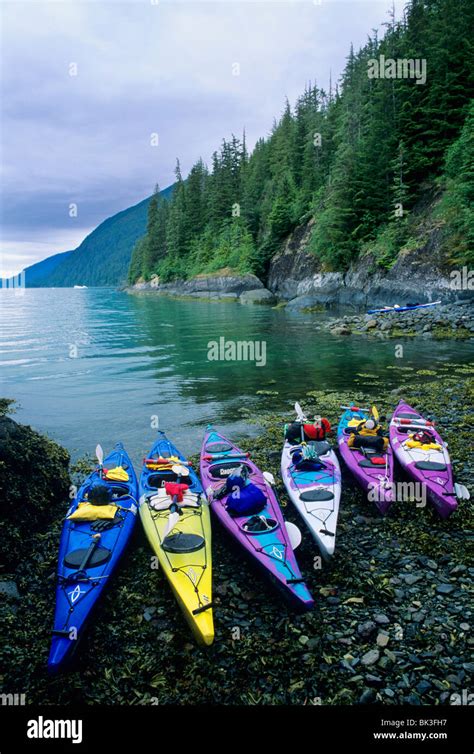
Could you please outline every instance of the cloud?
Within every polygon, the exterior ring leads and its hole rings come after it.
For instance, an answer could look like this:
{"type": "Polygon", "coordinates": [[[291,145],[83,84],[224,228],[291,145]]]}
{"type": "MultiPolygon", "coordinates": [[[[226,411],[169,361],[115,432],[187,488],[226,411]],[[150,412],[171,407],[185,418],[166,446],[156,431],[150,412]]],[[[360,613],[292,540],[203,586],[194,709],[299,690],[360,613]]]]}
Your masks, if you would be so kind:
{"type": "Polygon", "coordinates": [[[106,217],[146,197],[158,181],[163,187],[172,183],[176,156],[180,157],[184,175],[199,156],[208,160],[223,138],[246,129],[249,146],[269,132],[274,117],[281,113],[286,95],[293,102],[310,79],[326,87],[331,70],[335,81],[342,71],[351,41],[357,47],[364,43],[370,30],[386,21],[389,1],[339,2],[324,0],[320,6],[311,2],[159,2],[80,2],[3,2],[1,93],[2,97],[2,148],[3,160],[1,229],[5,251],[12,255],[13,244],[39,241],[36,255],[28,245],[28,254],[36,260],[70,247],[70,238],[79,238],[106,217]],[[78,202],[79,214],[73,233],[67,209],[71,201],[78,202]],[[159,133],[159,147],[150,146],[151,133],[159,133]],[[52,247],[46,251],[42,244],[49,230],[52,247]],[[240,76],[232,75],[235,62],[240,65],[240,76]],[[71,75],[71,64],[77,65],[77,75],[71,75]]]}

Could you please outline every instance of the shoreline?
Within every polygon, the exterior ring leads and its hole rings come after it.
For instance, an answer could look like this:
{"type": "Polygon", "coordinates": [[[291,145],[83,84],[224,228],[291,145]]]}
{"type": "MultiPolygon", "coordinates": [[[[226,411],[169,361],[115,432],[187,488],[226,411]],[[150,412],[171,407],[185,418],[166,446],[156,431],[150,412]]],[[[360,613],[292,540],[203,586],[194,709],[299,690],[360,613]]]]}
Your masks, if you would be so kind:
{"type": "MultiPolygon", "coordinates": [[[[462,501],[448,521],[441,520],[430,504],[423,508],[407,503],[395,503],[389,515],[381,518],[373,504],[367,501],[344,466],[342,499],[334,560],[317,568],[318,549],[288,499],[279,472],[283,420],[280,403],[271,395],[262,395],[259,415],[249,408],[243,415],[258,435],[244,442],[258,466],[274,473],[285,517],[300,527],[304,538],[296,557],[317,604],[313,611],[301,615],[291,611],[266,579],[255,572],[213,519],[214,590],[216,642],[205,652],[195,645],[162,573],[150,569],[151,553],[140,526],[81,644],[75,669],[64,680],[47,678],[45,671],[60,528],[66,505],[63,494],[69,487],[65,472],[54,496],[50,495],[44,519],[32,528],[31,512],[22,523],[1,582],[11,582],[0,613],[0,628],[9,638],[9,647],[0,649],[0,657],[11,670],[1,686],[4,693],[24,688],[30,703],[60,704],[73,702],[75,681],[80,678],[85,703],[128,704],[131,692],[137,704],[164,703],[192,704],[197,690],[203,703],[249,704],[253,698],[264,704],[319,704],[450,705],[453,695],[462,693],[472,669],[468,590],[474,584],[474,571],[466,546],[474,520],[472,501],[462,501]],[[166,672],[171,667],[179,667],[186,662],[186,676],[166,672]],[[240,630],[240,640],[232,638],[236,625],[240,630]],[[249,662],[255,670],[249,678],[249,662]]],[[[439,421],[441,435],[449,444],[454,470],[459,480],[473,489],[472,429],[474,418],[470,404],[474,367],[443,363],[427,376],[402,367],[398,389],[389,391],[376,384],[368,395],[367,389],[352,391],[310,390],[299,396],[304,410],[322,412],[334,423],[341,404],[350,399],[375,402],[381,411],[390,413],[402,395],[410,404],[439,421]]],[[[45,454],[34,461],[29,479],[35,480],[34,506],[43,503],[59,458],[66,460],[61,447],[33,432],[31,439],[45,454]],[[49,460],[48,475],[39,476],[35,465],[49,460]]],[[[12,491],[21,469],[9,463],[6,468],[12,491]]]]}
{"type": "Polygon", "coordinates": [[[246,305],[262,305],[277,309],[286,309],[304,314],[327,313],[330,317],[330,321],[316,325],[336,336],[366,336],[384,339],[389,338],[416,337],[446,339],[470,339],[474,337],[474,299],[463,299],[438,305],[428,308],[409,311],[369,314],[360,309],[357,313],[348,305],[329,306],[322,304],[311,305],[310,301],[299,297],[289,300],[278,297],[270,291],[254,276],[220,276],[216,278],[212,276],[205,276],[180,284],[169,283],[164,285],[144,283],[122,289],[129,295],[163,296],[177,300],[196,300],[217,303],[231,302],[246,305]],[[255,287],[255,281],[260,282],[260,287],[255,287]],[[339,314],[345,310],[349,310],[347,314],[339,314]],[[337,312],[339,316],[330,315],[337,312]]]}

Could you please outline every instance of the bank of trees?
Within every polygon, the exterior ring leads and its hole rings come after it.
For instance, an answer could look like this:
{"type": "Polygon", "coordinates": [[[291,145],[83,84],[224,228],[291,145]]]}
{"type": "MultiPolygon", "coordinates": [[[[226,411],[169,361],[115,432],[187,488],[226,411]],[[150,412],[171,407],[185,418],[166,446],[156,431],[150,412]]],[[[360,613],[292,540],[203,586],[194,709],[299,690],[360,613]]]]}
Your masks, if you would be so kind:
{"type": "Polygon", "coordinates": [[[229,267],[240,272],[252,271],[264,277],[270,259],[287,235],[300,223],[315,217],[311,248],[327,269],[343,269],[381,233],[392,239],[392,246],[384,251],[383,264],[390,264],[403,240],[411,211],[425,191],[441,184],[450,197],[445,205],[456,241],[455,260],[467,260],[472,241],[472,115],[467,118],[473,95],[474,64],[471,31],[474,26],[474,6],[471,0],[411,0],[401,21],[389,18],[382,39],[372,36],[360,51],[350,50],[341,82],[325,89],[311,83],[292,107],[288,101],[268,137],[259,140],[249,155],[244,135],[224,140],[207,167],[200,158],[184,181],[178,160],[172,199],[161,198],[158,187],[150,203],[147,233],[134,248],[129,275],[131,281],[157,273],[165,280],[229,267]],[[390,61],[417,61],[404,67],[411,76],[391,78],[390,61]],[[378,61],[379,77],[368,75],[374,60],[378,61]]]}

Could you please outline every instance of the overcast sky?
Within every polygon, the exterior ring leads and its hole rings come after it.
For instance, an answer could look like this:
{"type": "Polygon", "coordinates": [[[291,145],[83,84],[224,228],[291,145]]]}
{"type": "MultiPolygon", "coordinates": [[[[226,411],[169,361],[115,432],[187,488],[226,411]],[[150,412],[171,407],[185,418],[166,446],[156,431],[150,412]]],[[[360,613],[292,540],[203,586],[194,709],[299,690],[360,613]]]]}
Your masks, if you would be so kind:
{"type": "MultiPolygon", "coordinates": [[[[292,104],[310,79],[326,89],[331,71],[335,82],[341,74],[351,42],[356,48],[364,44],[369,33],[387,21],[391,0],[310,0],[189,2],[141,0],[13,1],[1,1],[1,152],[2,172],[1,203],[1,275],[12,274],[53,253],[75,248],[89,231],[107,217],[147,197],[157,181],[163,187],[172,183],[176,156],[180,158],[184,176],[200,155],[206,162],[223,137],[240,134],[245,126],[249,146],[271,129],[273,118],[281,113],[286,95],[292,104]],[[69,203],[77,203],[78,217],[69,217],[69,203]],[[159,147],[150,146],[152,133],[159,133],[159,147]],[[234,75],[236,62],[240,67],[240,75],[234,75]]],[[[402,14],[403,1],[396,0],[397,18],[402,14]]]]}

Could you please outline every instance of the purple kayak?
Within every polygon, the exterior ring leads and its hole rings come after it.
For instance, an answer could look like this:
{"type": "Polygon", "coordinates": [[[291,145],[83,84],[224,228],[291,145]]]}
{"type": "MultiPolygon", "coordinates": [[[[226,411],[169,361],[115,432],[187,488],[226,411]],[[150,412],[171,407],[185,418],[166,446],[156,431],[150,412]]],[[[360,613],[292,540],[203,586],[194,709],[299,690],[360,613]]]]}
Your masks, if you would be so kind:
{"type": "Polygon", "coordinates": [[[274,491],[256,465],[249,459],[248,455],[209,426],[206,431],[201,453],[200,468],[201,479],[213,512],[228,531],[246,551],[249,556],[268,574],[293,606],[308,609],[313,607],[314,601],[305,583],[298,566],[279,504],[274,491]],[[227,478],[241,467],[245,467],[249,481],[263,492],[267,502],[258,514],[231,516],[226,507],[227,495],[221,499],[215,496],[222,488],[227,478]]]}
{"type": "Polygon", "coordinates": [[[435,428],[433,424],[405,402],[400,401],[393,414],[390,424],[390,441],[397,460],[413,479],[426,489],[426,495],[442,518],[446,518],[457,508],[457,497],[469,499],[469,494],[465,487],[454,483],[452,468],[447,446],[435,428]]]}
{"type": "Polygon", "coordinates": [[[375,451],[369,447],[354,448],[349,446],[348,442],[351,432],[355,428],[369,416],[369,411],[352,405],[347,407],[339,422],[338,429],[338,443],[341,456],[363,490],[367,492],[369,500],[374,502],[381,513],[385,514],[395,499],[393,475],[393,454],[389,445],[385,451],[375,451]]]}

